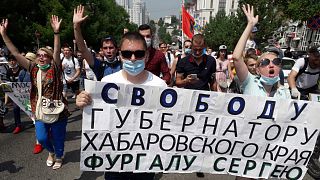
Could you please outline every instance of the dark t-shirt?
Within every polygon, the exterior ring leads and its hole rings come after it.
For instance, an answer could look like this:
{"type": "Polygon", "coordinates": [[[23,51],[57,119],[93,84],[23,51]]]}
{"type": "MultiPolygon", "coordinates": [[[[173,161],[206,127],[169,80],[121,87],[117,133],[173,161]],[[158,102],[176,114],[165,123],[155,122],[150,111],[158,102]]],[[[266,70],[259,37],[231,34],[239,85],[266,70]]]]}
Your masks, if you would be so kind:
{"type": "Polygon", "coordinates": [[[186,89],[206,90],[210,90],[210,86],[209,83],[212,83],[213,79],[212,78],[212,74],[216,72],[216,62],[213,56],[203,55],[203,60],[199,65],[195,62],[193,56],[189,55],[185,57],[178,61],[176,69],[176,73],[183,74],[184,79],[185,78],[190,74],[196,74],[199,79],[199,81],[193,84],[189,84],[184,87],[186,89]]]}

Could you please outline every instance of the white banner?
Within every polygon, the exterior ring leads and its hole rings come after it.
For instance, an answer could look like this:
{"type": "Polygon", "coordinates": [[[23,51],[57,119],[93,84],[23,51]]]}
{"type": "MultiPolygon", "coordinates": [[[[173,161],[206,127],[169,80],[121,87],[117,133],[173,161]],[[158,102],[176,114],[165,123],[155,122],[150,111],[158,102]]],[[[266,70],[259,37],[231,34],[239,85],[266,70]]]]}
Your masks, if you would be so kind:
{"type": "Polygon", "coordinates": [[[31,111],[30,97],[31,83],[32,82],[9,82],[5,83],[2,83],[1,85],[3,89],[3,90],[10,98],[16,104],[33,120],[34,120],[34,116],[31,111]]]}
{"type": "Polygon", "coordinates": [[[307,171],[306,166],[311,156],[318,134],[320,123],[316,115],[320,108],[320,104],[315,102],[288,100],[251,96],[172,88],[153,87],[86,81],[85,88],[91,95],[93,102],[83,110],[83,118],[81,144],[81,158],[80,167],[82,171],[151,172],[168,172],[183,173],[200,172],[218,174],[228,174],[247,177],[260,178],[276,177],[290,179],[302,179],[307,171]]]}

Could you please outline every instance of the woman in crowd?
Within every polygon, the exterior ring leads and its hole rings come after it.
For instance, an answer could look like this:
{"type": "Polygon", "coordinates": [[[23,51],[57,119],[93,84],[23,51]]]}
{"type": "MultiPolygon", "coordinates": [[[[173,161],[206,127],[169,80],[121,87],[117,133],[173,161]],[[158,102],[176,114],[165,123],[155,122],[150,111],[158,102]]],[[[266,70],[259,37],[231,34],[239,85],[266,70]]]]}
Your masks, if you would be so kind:
{"type": "Polygon", "coordinates": [[[241,84],[241,88],[244,94],[248,94],[252,95],[272,97],[283,98],[291,98],[289,90],[283,86],[279,85],[279,74],[281,67],[281,59],[277,57],[277,54],[270,52],[263,53],[258,59],[257,64],[256,71],[260,76],[260,78],[250,73],[246,64],[244,61],[243,53],[245,48],[246,41],[248,38],[251,31],[258,21],[258,16],[254,16],[253,7],[248,4],[246,8],[245,4],[242,9],[246,16],[248,22],[246,27],[235,48],[233,55],[235,68],[236,68],[237,75],[241,84]]]}
{"type": "Polygon", "coordinates": [[[217,91],[220,92],[227,92],[228,88],[228,83],[227,79],[233,80],[233,74],[231,69],[230,62],[227,57],[227,47],[226,45],[222,45],[219,47],[219,51],[217,52],[216,67],[216,72],[215,77],[217,84],[217,91]]]}
{"type": "Polygon", "coordinates": [[[54,52],[46,48],[39,48],[36,55],[36,63],[28,60],[27,58],[20,54],[18,50],[11,41],[7,34],[8,21],[7,19],[3,19],[0,26],[0,32],[4,42],[10,51],[15,57],[20,65],[29,71],[31,76],[31,87],[30,98],[32,111],[36,116],[35,126],[37,138],[41,145],[50,152],[46,161],[47,166],[51,166],[55,169],[59,169],[62,165],[62,161],[66,131],[67,119],[69,113],[67,107],[67,101],[63,98],[62,93],[63,88],[61,60],[59,55],[60,47],[60,38],[59,33],[61,21],[58,16],[52,15],[51,20],[51,25],[54,32],[54,52]],[[65,107],[53,123],[45,122],[44,119],[40,119],[42,113],[37,113],[41,108],[43,103],[39,103],[43,97],[53,100],[60,100],[64,103],[65,107]],[[37,88],[41,83],[41,89],[37,88]],[[42,92],[40,98],[38,92],[42,92]],[[41,78],[41,82],[37,81],[41,78]]]}

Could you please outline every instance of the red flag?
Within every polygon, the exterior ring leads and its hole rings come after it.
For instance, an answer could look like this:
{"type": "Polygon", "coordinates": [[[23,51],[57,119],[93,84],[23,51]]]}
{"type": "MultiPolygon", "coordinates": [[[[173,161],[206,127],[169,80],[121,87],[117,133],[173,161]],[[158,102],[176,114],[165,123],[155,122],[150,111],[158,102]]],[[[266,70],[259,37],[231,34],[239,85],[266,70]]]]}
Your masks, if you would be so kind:
{"type": "Polygon", "coordinates": [[[194,31],[194,24],[195,22],[193,17],[185,10],[184,6],[182,6],[182,29],[185,35],[189,37],[191,39],[193,37],[194,31]]]}

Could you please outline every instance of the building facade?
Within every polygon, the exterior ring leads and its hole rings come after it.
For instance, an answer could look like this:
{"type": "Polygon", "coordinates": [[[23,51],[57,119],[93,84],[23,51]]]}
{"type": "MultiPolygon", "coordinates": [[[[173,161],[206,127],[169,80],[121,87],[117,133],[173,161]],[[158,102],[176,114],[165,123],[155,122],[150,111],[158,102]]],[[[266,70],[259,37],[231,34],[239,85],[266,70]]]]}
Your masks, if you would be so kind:
{"type": "Polygon", "coordinates": [[[236,14],[236,13],[238,6],[238,0],[185,0],[185,4],[184,2],[185,7],[190,14],[194,17],[196,25],[200,25],[198,26],[203,27],[208,23],[209,23],[210,19],[211,18],[215,17],[218,12],[224,10],[227,16],[228,15],[236,14]]]}
{"type": "Polygon", "coordinates": [[[132,6],[130,6],[130,1],[128,0],[116,0],[116,3],[124,8],[127,12],[130,17],[130,22],[132,22],[138,25],[138,26],[142,24],[147,24],[149,21],[149,14],[146,9],[146,3],[141,0],[133,0],[132,2],[132,6]]]}

